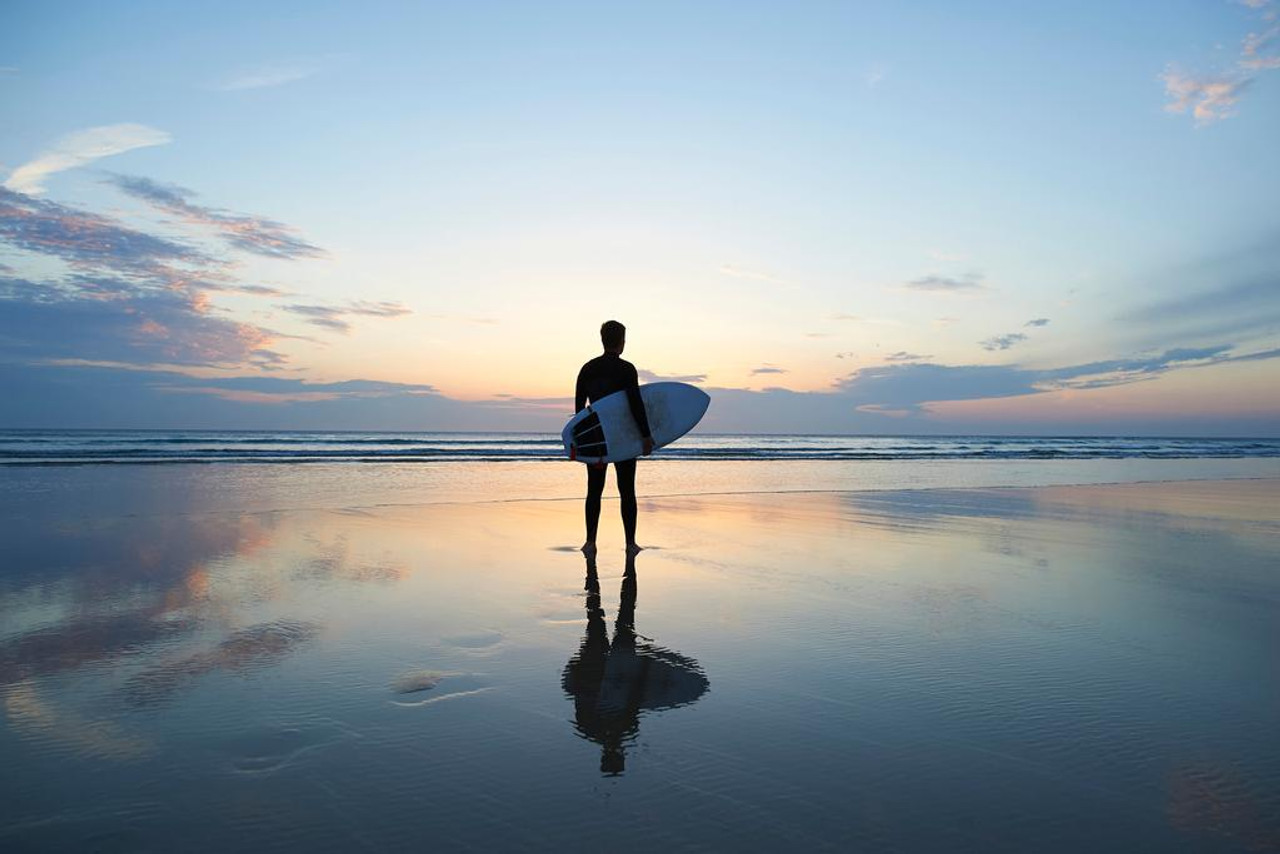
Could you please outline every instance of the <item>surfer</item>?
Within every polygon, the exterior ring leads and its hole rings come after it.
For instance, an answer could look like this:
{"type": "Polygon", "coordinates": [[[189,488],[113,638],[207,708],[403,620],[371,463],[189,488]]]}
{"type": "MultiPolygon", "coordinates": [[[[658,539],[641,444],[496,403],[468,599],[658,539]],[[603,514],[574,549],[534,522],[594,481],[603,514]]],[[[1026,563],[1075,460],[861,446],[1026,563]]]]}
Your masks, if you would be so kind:
{"type": "MultiPolygon", "coordinates": [[[[583,365],[577,377],[575,393],[575,412],[581,411],[589,401],[594,402],[616,391],[626,391],[629,407],[643,440],[643,455],[652,454],[654,445],[640,392],[636,367],[620,357],[625,347],[625,326],[618,321],[610,320],[601,325],[600,332],[604,353],[583,365]]],[[[635,491],[636,459],[614,462],[620,497],[627,553],[634,554],[642,549],[636,542],[637,506],[635,491]]],[[[606,464],[587,465],[588,480],[585,507],[586,539],[581,551],[590,556],[596,552],[596,537],[607,470],[606,464]]]]}

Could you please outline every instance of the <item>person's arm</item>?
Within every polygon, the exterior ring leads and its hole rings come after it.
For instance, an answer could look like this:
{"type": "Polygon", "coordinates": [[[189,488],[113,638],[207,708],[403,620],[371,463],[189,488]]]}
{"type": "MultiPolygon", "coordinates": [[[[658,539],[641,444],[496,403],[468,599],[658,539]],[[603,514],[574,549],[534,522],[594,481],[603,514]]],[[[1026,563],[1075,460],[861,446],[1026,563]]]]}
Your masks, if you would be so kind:
{"type": "Polygon", "coordinates": [[[626,391],[630,409],[642,437],[645,441],[645,455],[652,452],[652,437],[643,402],[639,389],[638,376],[634,366],[628,365],[629,369],[628,383],[626,391]]]}
{"type": "Polygon", "coordinates": [[[585,368],[585,364],[578,375],[575,386],[575,399],[574,414],[581,411],[585,407],[587,400],[586,384],[584,380],[585,368]]]}

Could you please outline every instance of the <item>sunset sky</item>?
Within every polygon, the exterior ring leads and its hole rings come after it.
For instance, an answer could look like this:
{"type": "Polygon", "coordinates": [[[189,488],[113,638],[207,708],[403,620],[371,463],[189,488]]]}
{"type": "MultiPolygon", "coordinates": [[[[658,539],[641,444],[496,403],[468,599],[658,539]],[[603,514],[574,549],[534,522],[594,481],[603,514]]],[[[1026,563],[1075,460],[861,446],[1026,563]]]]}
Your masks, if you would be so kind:
{"type": "Polygon", "coordinates": [[[557,430],[569,414],[575,371],[599,350],[598,324],[615,317],[629,326],[627,355],[647,377],[695,381],[713,395],[705,428],[733,432],[1280,434],[1280,0],[1124,3],[861,3],[5,3],[0,25],[0,426],[557,430]]]}

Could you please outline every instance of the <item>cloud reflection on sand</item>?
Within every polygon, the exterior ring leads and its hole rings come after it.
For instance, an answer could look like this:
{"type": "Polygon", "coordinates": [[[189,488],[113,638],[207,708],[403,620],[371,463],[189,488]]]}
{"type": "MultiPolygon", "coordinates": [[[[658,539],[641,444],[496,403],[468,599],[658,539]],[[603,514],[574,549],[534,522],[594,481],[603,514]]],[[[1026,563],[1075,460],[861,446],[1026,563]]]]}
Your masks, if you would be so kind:
{"type": "Polygon", "coordinates": [[[293,621],[278,621],[255,626],[234,632],[211,650],[194,654],[173,662],[148,669],[130,679],[125,690],[129,702],[139,705],[150,705],[164,702],[189,682],[214,671],[222,670],[243,674],[278,664],[298,647],[312,640],[319,633],[319,626],[312,623],[293,621]]]}
{"type": "Polygon", "coordinates": [[[150,752],[150,740],[110,720],[112,702],[142,708],[167,704],[217,671],[243,678],[277,666],[313,641],[323,630],[322,621],[291,616],[292,604],[306,589],[337,584],[394,583],[404,577],[405,567],[366,542],[353,549],[342,531],[333,532],[311,519],[282,521],[280,514],[178,514],[114,518],[72,524],[56,516],[38,517],[7,533],[10,553],[17,558],[0,580],[0,605],[8,631],[0,634],[0,686],[5,716],[17,730],[43,740],[53,739],[75,752],[100,758],[133,758],[150,752]],[[46,691],[42,680],[68,675],[82,683],[81,692],[46,691]],[[266,619],[245,625],[245,618],[262,609],[273,613],[266,619]],[[97,694],[97,707],[80,696],[87,692],[97,694]]]}

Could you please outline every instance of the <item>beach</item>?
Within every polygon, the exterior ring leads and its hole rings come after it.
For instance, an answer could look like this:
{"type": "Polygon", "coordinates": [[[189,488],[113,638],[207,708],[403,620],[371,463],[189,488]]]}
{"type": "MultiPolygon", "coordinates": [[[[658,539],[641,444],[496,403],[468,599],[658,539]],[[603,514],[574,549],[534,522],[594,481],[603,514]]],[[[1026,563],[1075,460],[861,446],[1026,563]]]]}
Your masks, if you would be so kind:
{"type": "Polygon", "coordinates": [[[0,847],[9,850],[645,850],[1077,851],[1081,850],[1280,851],[1280,758],[1273,745],[1280,690],[1274,657],[1280,637],[1280,476],[1275,460],[878,463],[664,461],[640,465],[640,555],[626,561],[611,474],[595,565],[582,556],[579,467],[553,463],[8,467],[0,490],[6,557],[0,584],[0,847]]]}

